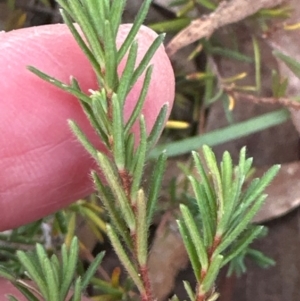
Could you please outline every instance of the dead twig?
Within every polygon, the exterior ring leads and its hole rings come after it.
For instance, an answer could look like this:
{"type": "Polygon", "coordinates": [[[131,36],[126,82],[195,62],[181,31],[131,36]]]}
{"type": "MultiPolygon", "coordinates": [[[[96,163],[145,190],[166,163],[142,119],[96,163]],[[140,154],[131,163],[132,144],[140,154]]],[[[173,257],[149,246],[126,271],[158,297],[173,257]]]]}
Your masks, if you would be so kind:
{"type": "Polygon", "coordinates": [[[221,2],[216,10],[209,15],[205,15],[196,20],[192,21],[190,25],[181,31],[171,40],[167,46],[167,52],[170,57],[174,55],[178,50],[202,38],[208,38],[218,29],[228,24],[234,23],[244,19],[247,17],[252,15],[261,9],[274,7],[285,2],[285,0],[233,0],[229,1],[225,1],[221,2]]]}
{"type": "Polygon", "coordinates": [[[278,98],[272,97],[261,97],[244,93],[237,92],[231,91],[232,92],[227,92],[235,99],[242,99],[253,102],[253,103],[257,103],[261,104],[262,103],[276,105],[274,104],[279,104],[284,106],[288,108],[292,108],[296,110],[300,110],[300,102],[293,100],[289,98],[282,97],[278,98]]]}

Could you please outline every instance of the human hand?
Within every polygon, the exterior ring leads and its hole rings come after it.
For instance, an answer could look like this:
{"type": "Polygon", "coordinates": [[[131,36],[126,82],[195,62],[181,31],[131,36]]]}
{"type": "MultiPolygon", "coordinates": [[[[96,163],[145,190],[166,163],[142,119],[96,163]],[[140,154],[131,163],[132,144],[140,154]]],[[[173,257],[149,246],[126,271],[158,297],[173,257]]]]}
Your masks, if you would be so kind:
{"type": "MultiPolygon", "coordinates": [[[[28,71],[26,67],[31,65],[64,82],[68,83],[71,75],[77,78],[83,90],[97,89],[96,80],[90,65],[64,24],[46,26],[30,28],[0,34],[0,170],[0,231],[16,227],[30,222],[52,213],[80,198],[84,197],[93,191],[93,184],[89,175],[91,169],[96,168],[93,160],[86,152],[70,131],[67,123],[68,119],[75,120],[93,143],[101,149],[98,138],[89,124],[77,100],[73,97],[44,81],[28,71]]],[[[174,96],[174,76],[169,60],[161,46],[153,58],[154,69],[148,95],[143,110],[149,132],[163,104],[169,103],[171,109],[174,96]]],[[[138,35],[140,60],[155,37],[154,33],[144,26],[138,35]]],[[[127,99],[124,111],[125,119],[133,108],[137,100],[142,84],[141,78],[134,87],[127,99]]],[[[0,284],[0,300],[4,299],[2,294],[12,292],[5,279],[0,284]]],[[[120,30],[117,43],[121,43],[129,29],[131,25],[123,25],[120,30]]],[[[119,67],[121,73],[124,66],[124,60],[119,67]]]]}

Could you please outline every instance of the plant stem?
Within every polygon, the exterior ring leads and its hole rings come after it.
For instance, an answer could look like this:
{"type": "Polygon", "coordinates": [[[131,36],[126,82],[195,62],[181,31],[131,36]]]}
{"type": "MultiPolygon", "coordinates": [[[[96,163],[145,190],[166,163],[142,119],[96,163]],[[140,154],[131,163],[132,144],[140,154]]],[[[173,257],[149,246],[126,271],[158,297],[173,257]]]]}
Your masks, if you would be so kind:
{"type": "MultiPolygon", "coordinates": [[[[141,294],[141,300],[144,301],[154,301],[152,291],[149,275],[149,273],[147,265],[144,265],[139,262],[138,252],[137,248],[138,248],[136,235],[136,231],[135,231],[131,233],[132,244],[133,246],[132,254],[134,259],[137,263],[140,276],[141,279],[144,286],[144,292],[140,292],[141,294]]],[[[119,175],[122,183],[122,186],[125,192],[128,199],[130,205],[132,209],[135,214],[136,220],[136,225],[140,222],[147,222],[145,221],[139,221],[137,217],[137,207],[135,201],[131,197],[132,177],[128,171],[128,170],[124,169],[122,170],[118,170],[119,175]]]]}
{"type": "Polygon", "coordinates": [[[201,269],[201,273],[200,280],[197,284],[196,291],[196,301],[205,301],[211,295],[211,291],[212,287],[208,292],[203,292],[203,290],[201,288],[201,284],[205,277],[212,261],[214,253],[216,249],[219,245],[221,243],[222,239],[220,236],[215,235],[212,246],[210,248],[208,251],[208,255],[209,263],[208,268],[205,270],[201,269]]]}
{"type": "Polygon", "coordinates": [[[148,266],[144,266],[139,268],[142,281],[144,285],[145,291],[144,295],[140,296],[142,297],[141,300],[144,301],[154,301],[152,294],[152,290],[150,281],[149,276],[148,266]]]}

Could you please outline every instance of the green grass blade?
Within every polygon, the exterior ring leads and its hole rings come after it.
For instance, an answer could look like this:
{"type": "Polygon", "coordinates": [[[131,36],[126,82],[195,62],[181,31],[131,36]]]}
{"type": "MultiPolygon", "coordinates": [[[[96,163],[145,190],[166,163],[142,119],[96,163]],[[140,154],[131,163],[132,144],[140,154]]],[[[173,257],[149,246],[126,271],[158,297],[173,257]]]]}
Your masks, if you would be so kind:
{"type": "Polygon", "coordinates": [[[300,62],[297,61],[291,57],[284,54],[276,50],[274,50],[273,53],[277,58],[281,59],[294,74],[299,78],[300,78],[300,62]]]}
{"type": "Polygon", "coordinates": [[[270,113],[264,114],[260,116],[252,118],[246,121],[231,125],[227,127],[212,131],[203,135],[185,139],[177,142],[173,142],[168,144],[160,145],[153,149],[149,155],[149,159],[154,159],[160,154],[162,150],[166,150],[167,154],[169,157],[181,155],[198,149],[205,144],[210,146],[214,146],[236,139],[243,137],[282,123],[289,120],[290,116],[289,112],[285,109],[281,109],[270,113]]]}

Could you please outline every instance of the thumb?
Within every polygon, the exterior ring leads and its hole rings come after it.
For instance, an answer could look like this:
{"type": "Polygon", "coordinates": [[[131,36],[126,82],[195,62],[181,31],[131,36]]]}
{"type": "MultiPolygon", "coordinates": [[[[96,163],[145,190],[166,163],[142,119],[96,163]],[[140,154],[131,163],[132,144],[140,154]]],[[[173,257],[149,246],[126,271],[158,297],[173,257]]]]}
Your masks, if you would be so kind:
{"type": "MultiPolygon", "coordinates": [[[[0,33],[0,131],[0,209],[1,215],[0,230],[16,227],[47,215],[92,192],[93,186],[89,177],[90,170],[95,168],[93,161],[74,137],[68,128],[67,119],[75,120],[91,141],[101,149],[97,137],[83,113],[79,104],[73,97],[35,76],[26,69],[27,65],[32,65],[46,73],[68,84],[71,75],[79,80],[81,88],[85,91],[97,88],[95,76],[88,61],[64,24],[23,29],[7,33],[0,33]]],[[[149,91],[143,110],[147,125],[147,130],[150,130],[163,104],[169,103],[171,108],[174,95],[174,77],[172,69],[163,47],[159,48],[152,60],[154,67],[149,91]]],[[[143,27],[137,37],[139,44],[138,60],[140,60],[156,36],[151,30],[143,27]]],[[[125,119],[134,107],[139,95],[143,79],[139,79],[127,98],[124,110],[125,119]]],[[[130,25],[123,25],[120,29],[117,43],[121,44],[130,29],[130,25]]],[[[121,73],[125,62],[123,61],[119,68],[121,73]]]]}

